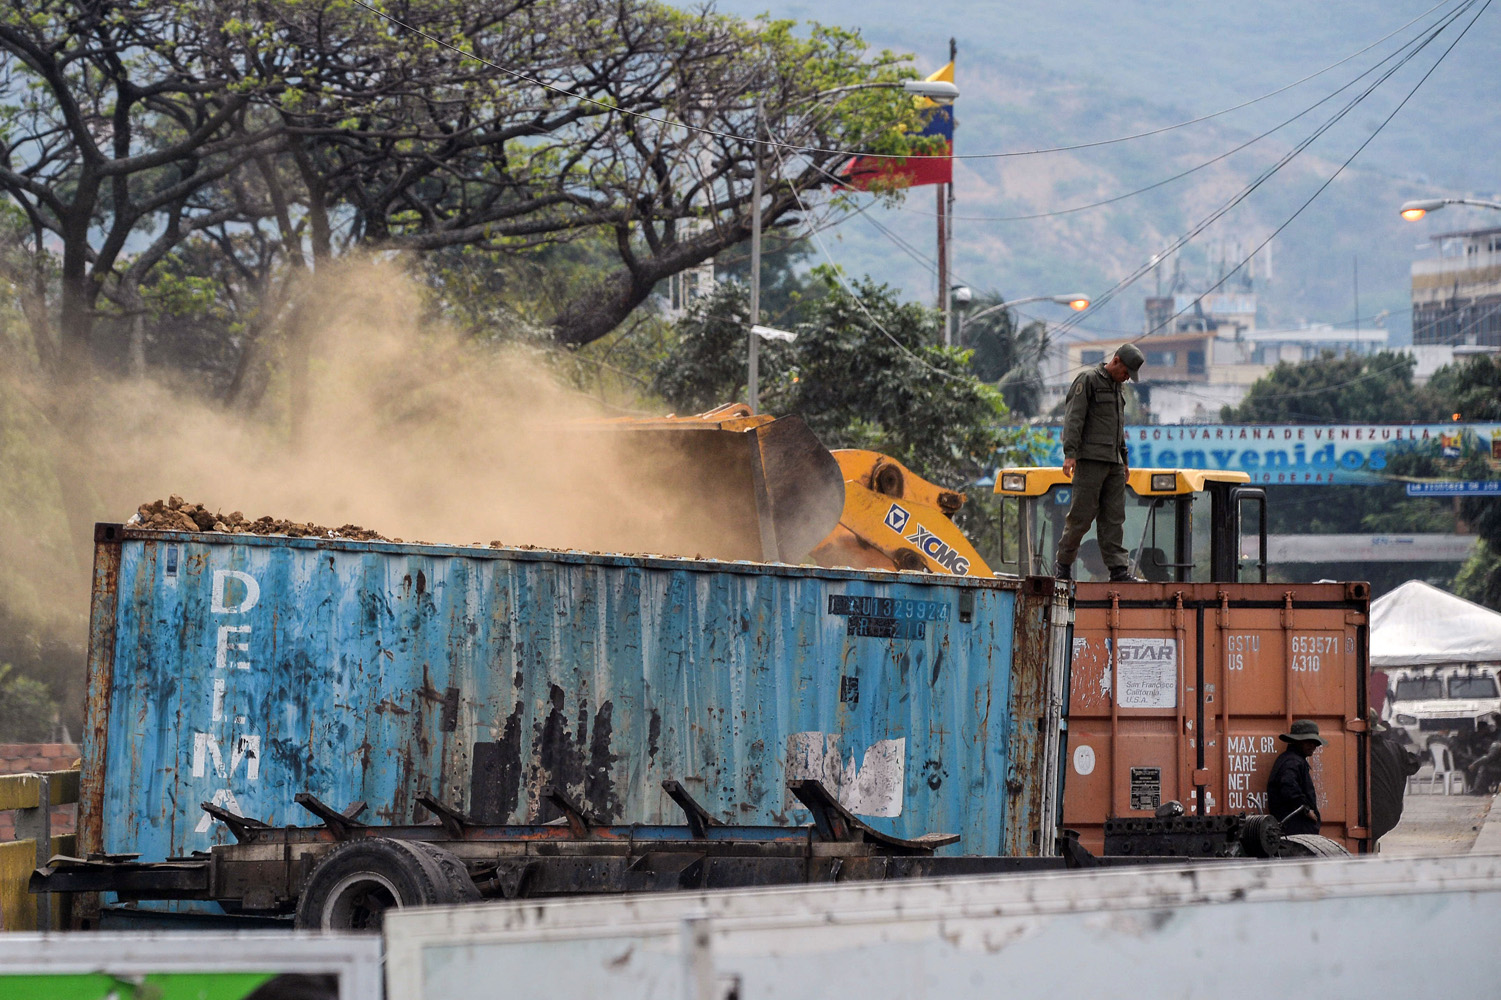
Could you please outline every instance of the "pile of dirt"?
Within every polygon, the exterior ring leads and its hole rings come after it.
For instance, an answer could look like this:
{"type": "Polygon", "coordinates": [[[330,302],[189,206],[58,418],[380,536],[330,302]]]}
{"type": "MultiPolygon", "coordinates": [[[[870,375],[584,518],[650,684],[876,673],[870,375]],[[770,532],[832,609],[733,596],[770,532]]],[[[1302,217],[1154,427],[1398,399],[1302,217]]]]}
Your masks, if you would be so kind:
{"type": "Polygon", "coordinates": [[[174,494],[168,499],[142,504],[130,523],[132,527],[161,530],[200,532],[243,533],[259,535],[282,535],[292,537],[320,537],[401,542],[401,539],[389,539],[375,531],[350,523],[337,528],[278,519],[266,515],[252,521],[239,511],[228,513],[210,511],[201,504],[187,502],[174,494]]]}

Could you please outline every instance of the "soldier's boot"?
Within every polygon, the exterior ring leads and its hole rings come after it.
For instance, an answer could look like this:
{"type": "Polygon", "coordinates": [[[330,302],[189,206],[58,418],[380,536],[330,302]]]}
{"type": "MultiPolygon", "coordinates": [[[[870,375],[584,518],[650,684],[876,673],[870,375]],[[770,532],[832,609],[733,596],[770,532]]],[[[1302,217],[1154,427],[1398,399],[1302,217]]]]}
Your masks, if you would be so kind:
{"type": "Polygon", "coordinates": [[[1143,582],[1141,578],[1131,574],[1128,567],[1118,567],[1110,569],[1109,582],[1143,582]]]}
{"type": "Polygon", "coordinates": [[[1067,581],[1072,579],[1072,564],[1058,563],[1055,566],[1055,576],[1057,579],[1067,581]]]}

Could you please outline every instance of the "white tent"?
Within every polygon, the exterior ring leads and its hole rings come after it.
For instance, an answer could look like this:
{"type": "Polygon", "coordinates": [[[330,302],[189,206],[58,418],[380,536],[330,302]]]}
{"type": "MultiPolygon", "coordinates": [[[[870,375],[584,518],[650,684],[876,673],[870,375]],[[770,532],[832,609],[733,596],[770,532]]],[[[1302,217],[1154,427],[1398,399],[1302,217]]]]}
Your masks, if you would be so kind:
{"type": "Polygon", "coordinates": [[[1370,665],[1374,669],[1441,664],[1501,662],[1501,615],[1421,581],[1413,580],[1372,601],[1370,621],[1370,665]]]}

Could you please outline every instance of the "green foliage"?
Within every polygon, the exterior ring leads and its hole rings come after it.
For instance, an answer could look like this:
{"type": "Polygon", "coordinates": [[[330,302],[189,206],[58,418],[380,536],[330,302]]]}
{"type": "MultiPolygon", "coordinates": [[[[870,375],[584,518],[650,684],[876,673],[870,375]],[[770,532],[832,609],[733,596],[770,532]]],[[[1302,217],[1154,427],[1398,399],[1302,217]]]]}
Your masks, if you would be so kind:
{"type": "MultiPolygon", "coordinates": [[[[816,252],[813,242],[805,236],[784,232],[772,232],[764,235],[761,262],[760,323],[771,327],[786,328],[799,320],[807,306],[825,293],[826,284],[811,275],[806,265],[816,252]]],[[[748,287],[750,276],[750,247],[742,244],[720,254],[714,261],[716,280],[738,282],[748,287]]]]}
{"type": "Polygon", "coordinates": [[[1428,420],[1449,420],[1457,413],[1462,421],[1501,421],[1501,361],[1485,355],[1479,355],[1444,367],[1436,371],[1423,390],[1428,420]]]}
{"type": "MultiPolygon", "coordinates": [[[[1440,368],[1422,388],[1413,384],[1411,358],[1385,351],[1367,358],[1328,356],[1298,365],[1281,364],[1252,388],[1240,406],[1223,410],[1223,419],[1267,423],[1449,421],[1458,413],[1460,420],[1501,421],[1501,366],[1487,356],[1477,356],[1440,368]]],[[[1477,456],[1460,469],[1440,469],[1429,456],[1401,452],[1390,457],[1386,472],[1396,481],[1390,486],[1349,486],[1269,487],[1269,529],[1275,533],[1452,532],[1456,530],[1455,506],[1449,502],[1405,496],[1403,478],[1490,479],[1493,471],[1477,456]]],[[[1458,505],[1459,517],[1484,540],[1450,585],[1457,593],[1491,606],[1501,606],[1501,577],[1494,553],[1501,550],[1501,505],[1489,498],[1463,498],[1458,505]]],[[[1441,584],[1448,571],[1438,564],[1398,564],[1359,567],[1379,593],[1389,585],[1428,571],[1441,584]]]]}
{"type": "Polygon", "coordinates": [[[829,448],[865,448],[891,455],[924,477],[960,489],[991,467],[997,453],[1020,435],[1006,426],[1007,409],[999,391],[975,379],[969,350],[933,346],[938,337],[937,314],[921,305],[900,302],[891,288],[866,281],[854,282],[852,296],[828,269],[814,271],[828,293],[810,308],[807,320],[797,326],[798,339],[768,365],[764,408],[771,412],[800,414],[829,448]]]}
{"type": "Polygon", "coordinates": [[[997,384],[1011,412],[1028,417],[1039,415],[1044,389],[1041,371],[1042,363],[1051,343],[1045,322],[1033,322],[1019,328],[1011,309],[998,309],[985,315],[978,314],[1005,301],[1000,294],[994,292],[977,299],[968,310],[979,318],[963,324],[964,345],[972,348],[974,353],[973,365],[979,379],[997,384]]]}
{"type": "Polygon", "coordinates": [[[0,742],[43,742],[51,739],[58,712],[58,708],[46,685],[34,679],[16,674],[10,663],[0,663],[0,742]]]}
{"type": "Polygon", "coordinates": [[[1414,360],[1408,355],[1385,351],[1365,357],[1337,356],[1327,351],[1318,359],[1298,364],[1283,362],[1252,385],[1244,400],[1236,407],[1224,407],[1220,415],[1226,422],[1275,423],[1406,422],[1423,418],[1423,408],[1413,383],[1414,360]]]}
{"type": "MultiPolygon", "coordinates": [[[[786,325],[798,335],[795,343],[762,342],[759,354],[764,412],[800,415],[828,447],[873,449],[894,457],[924,477],[960,490],[1028,442],[1028,433],[1011,423],[1001,392],[976,378],[970,350],[933,346],[938,338],[937,315],[921,305],[901,302],[890,288],[867,281],[856,282],[852,296],[827,267],[811,272],[820,293],[803,298],[800,322],[786,325]]],[[[747,304],[744,286],[725,283],[678,326],[678,338],[654,369],[651,389],[677,412],[694,412],[740,398],[745,385],[747,304]]]]}
{"type": "MultiPolygon", "coordinates": [[[[702,412],[720,404],[742,399],[747,379],[749,310],[746,289],[737,283],[727,282],[718,285],[710,296],[694,304],[687,318],[677,324],[677,340],[671,351],[653,366],[650,389],[678,413],[685,414],[702,412]]],[[[771,370],[769,363],[783,364],[781,345],[763,344],[766,350],[758,351],[758,365],[764,370],[771,370]]]]}
{"type": "Polygon", "coordinates": [[[1456,575],[1451,586],[1452,591],[1459,596],[1501,612],[1501,558],[1496,547],[1482,540],[1476,547],[1456,575]]]}

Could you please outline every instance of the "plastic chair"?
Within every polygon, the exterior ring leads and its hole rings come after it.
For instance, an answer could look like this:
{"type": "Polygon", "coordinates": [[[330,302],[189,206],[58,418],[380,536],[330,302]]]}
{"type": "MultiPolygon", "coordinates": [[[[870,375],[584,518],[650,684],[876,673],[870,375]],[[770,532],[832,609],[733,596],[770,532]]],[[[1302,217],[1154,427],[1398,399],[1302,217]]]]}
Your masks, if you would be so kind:
{"type": "Polygon", "coordinates": [[[1465,793],[1465,772],[1455,767],[1452,751],[1448,744],[1437,740],[1428,746],[1432,759],[1432,773],[1425,779],[1416,775],[1408,778],[1408,787],[1410,792],[1415,782],[1424,782],[1428,793],[1433,793],[1436,785],[1442,788],[1442,794],[1448,795],[1465,793]]]}

